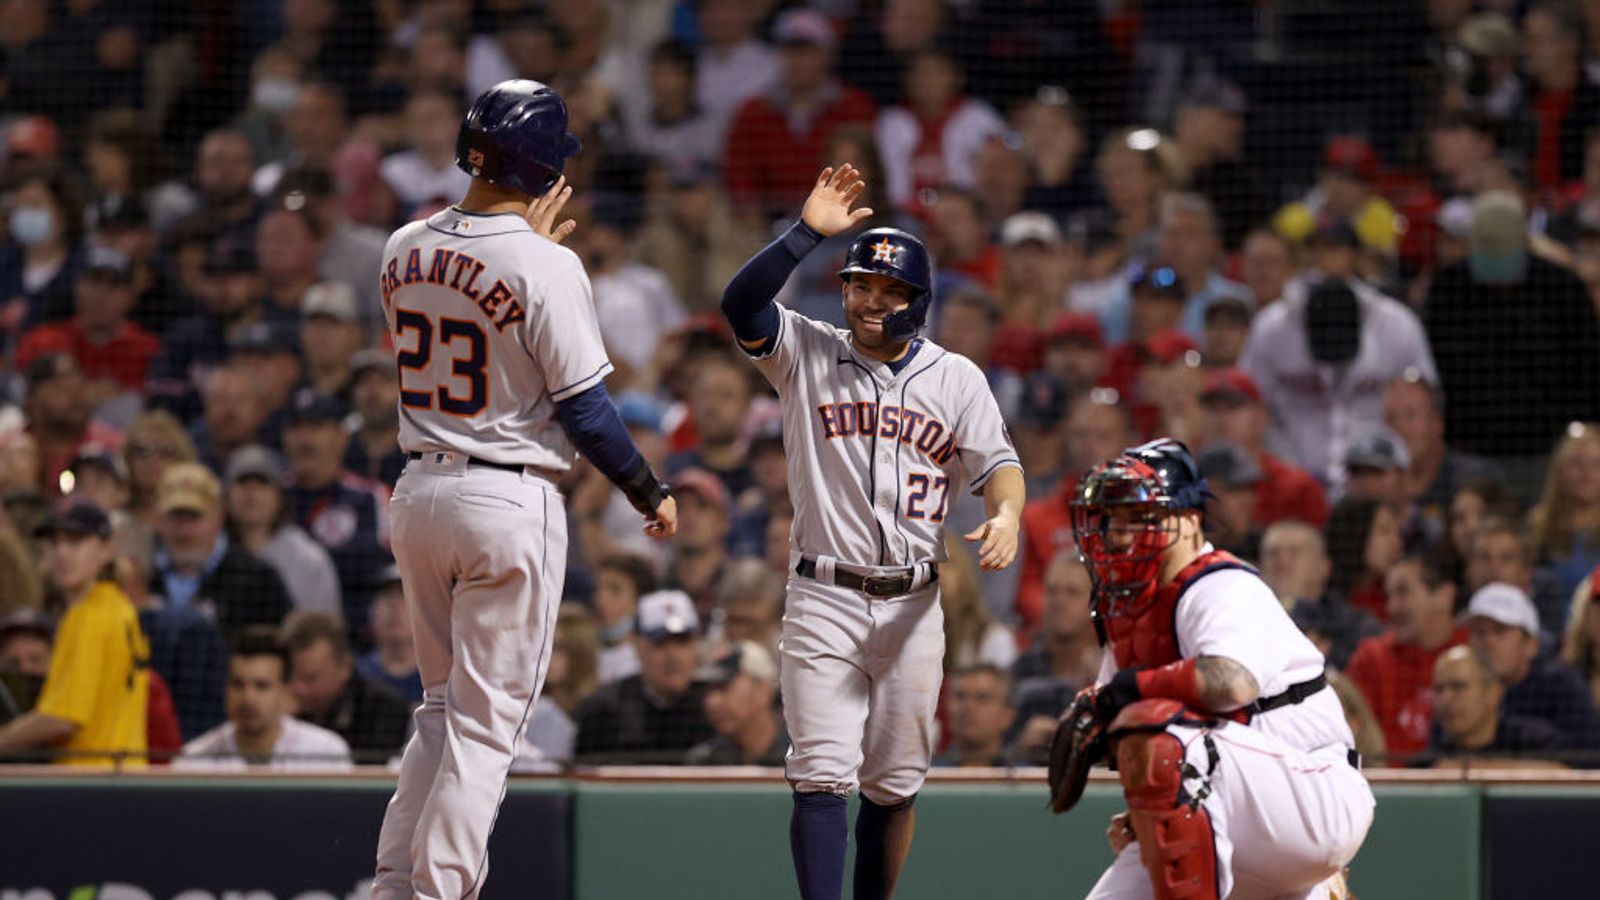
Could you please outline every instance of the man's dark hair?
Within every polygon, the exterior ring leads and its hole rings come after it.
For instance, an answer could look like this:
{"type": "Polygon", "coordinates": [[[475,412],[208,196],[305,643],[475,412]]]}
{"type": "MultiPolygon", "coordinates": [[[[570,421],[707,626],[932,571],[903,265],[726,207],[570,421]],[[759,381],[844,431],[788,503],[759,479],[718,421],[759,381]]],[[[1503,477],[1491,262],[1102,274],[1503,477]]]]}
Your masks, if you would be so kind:
{"type": "Polygon", "coordinates": [[[635,590],[636,599],[657,589],[657,577],[649,560],[639,555],[626,553],[618,553],[609,556],[602,560],[597,568],[601,571],[616,571],[630,580],[635,590]]]}
{"type": "Polygon", "coordinates": [[[1014,703],[1011,693],[1012,686],[1010,674],[1007,670],[990,663],[978,663],[957,668],[951,673],[949,681],[953,682],[957,679],[973,675],[989,675],[996,679],[1001,688],[1001,696],[1003,701],[1010,705],[1014,703]]]}
{"type": "Polygon", "coordinates": [[[273,626],[247,626],[235,632],[229,640],[231,658],[262,657],[274,657],[280,662],[280,680],[286,683],[290,672],[289,649],[279,638],[277,631],[273,626]]]}
{"type": "Polygon", "coordinates": [[[351,655],[351,649],[344,623],[339,616],[331,612],[304,610],[290,615],[283,625],[281,639],[290,654],[300,653],[322,641],[329,642],[337,658],[346,659],[351,655]]]}

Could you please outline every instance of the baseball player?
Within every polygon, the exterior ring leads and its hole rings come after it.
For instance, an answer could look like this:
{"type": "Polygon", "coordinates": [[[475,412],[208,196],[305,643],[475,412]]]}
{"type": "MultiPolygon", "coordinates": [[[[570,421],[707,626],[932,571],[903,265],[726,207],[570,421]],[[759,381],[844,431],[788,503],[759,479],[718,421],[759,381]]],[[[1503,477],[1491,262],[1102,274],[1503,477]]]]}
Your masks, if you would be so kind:
{"type": "Polygon", "coordinates": [[[462,202],[393,233],[386,246],[381,281],[384,313],[396,347],[400,383],[400,446],[409,458],[392,496],[392,544],[411,613],[423,696],[379,838],[373,898],[473,898],[486,876],[487,846],[511,762],[548,670],[567,553],[563,500],[555,484],[574,462],[574,447],[612,480],[646,519],[645,533],[664,538],[676,531],[676,505],[636,450],[601,383],[612,368],[603,349],[586,275],[576,255],[559,245],[574,223],[555,221],[570,192],[559,172],[581,145],[567,130],[567,107],[556,93],[535,81],[500,82],[477,98],[459,129],[456,161],[473,179],[462,202]]]}
{"type": "Polygon", "coordinates": [[[1355,856],[1373,819],[1374,798],[1360,771],[1351,730],[1324,676],[1324,660],[1254,570],[1204,541],[1203,506],[1210,495],[1190,453],[1179,441],[1162,439],[1130,449],[1089,471],[1072,503],[1074,533],[1094,580],[1093,615],[1103,641],[1109,644],[1097,686],[1083,691],[1066,714],[1052,754],[1052,802],[1058,812],[1070,807],[1081,790],[1061,769],[1085,770],[1062,762],[1063,754],[1084,764],[1110,753],[1122,781],[1129,810],[1114,817],[1109,835],[1118,856],[1090,894],[1090,898],[1344,898],[1342,868],[1355,856]]]}
{"type": "Polygon", "coordinates": [[[818,323],[772,301],[800,260],[823,239],[844,231],[872,214],[871,208],[851,209],[865,185],[855,168],[823,169],[794,227],[746,263],[726,289],[721,306],[741,344],[779,393],[794,512],[779,676],[791,745],[785,767],[794,795],[790,842],[803,900],[841,897],[848,830],[845,797],[861,787],[853,895],[859,900],[890,897],[910,845],[914,822],[913,804],[930,762],[934,714],[942,679],[943,635],[937,583],[945,514],[957,490],[981,491],[989,519],[965,537],[979,544],[981,566],[1001,569],[1013,561],[1024,494],[1022,471],[982,372],[974,363],[917,337],[931,302],[932,266],[922,242],[898,229],[871,228],[853,240],[840,273],[847,330],[818,323]]]}

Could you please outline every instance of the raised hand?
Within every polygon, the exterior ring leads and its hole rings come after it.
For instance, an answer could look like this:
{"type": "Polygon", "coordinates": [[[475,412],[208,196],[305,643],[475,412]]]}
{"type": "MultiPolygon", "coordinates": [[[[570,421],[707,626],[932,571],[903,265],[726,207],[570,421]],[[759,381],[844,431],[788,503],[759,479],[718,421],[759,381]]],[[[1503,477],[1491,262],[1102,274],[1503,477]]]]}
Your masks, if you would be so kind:
{"type": "Polygon", "coordinates": [[[852,210],[851,206],[858,200],[866,185],[858,171],[846,162],[837,169],[830,167],[823,169],[804,205],[801,218],[806,225],[824,236],[831,236],[845,231],[874,214],[873,208],[865,207],[852,210]]]}
{"type": "Polygon", "coordinates": [[[525,217],[534,232],[559,244],[575,229],[577,223],[569,219],[557,225],[555,220],[572,195],[572,188],[566,184],[565,176],[560,176],[544,194],[534,199],[525,217]]]}

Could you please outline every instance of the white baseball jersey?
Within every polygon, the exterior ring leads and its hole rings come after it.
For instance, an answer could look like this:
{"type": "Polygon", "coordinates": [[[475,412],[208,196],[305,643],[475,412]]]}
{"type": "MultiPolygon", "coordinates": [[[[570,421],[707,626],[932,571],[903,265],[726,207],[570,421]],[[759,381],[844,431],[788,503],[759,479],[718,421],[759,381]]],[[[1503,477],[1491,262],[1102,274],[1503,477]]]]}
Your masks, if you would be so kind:
{"type": "MultiPolygon", "coordinates": [[[[281,722],[281,731],[266,767],[276,770],[350,768],[352,764],[350,748],[344,739],[335,732],[285,715],[281,722]]],[[[242,770],[250,767],[238,748],[235,725],[231,722],[225,722],[186,743],[171,764],[175,770],[242,770]]]]}
{"type": "Polygon", "coordinates": [[[385,316],[395,343],[401,383],[399,445],[404,451],[455,450],[473,457],[561,472],[570,468],[576,452],[555,417],[554,404],[595,386],[612,371],[596,322],[590,282],[576,253],[540,236],[515,212],[491,215],[464,213],[452,207],[395,231],[385,247],[381,284],[385,316]]]}
{"type": "Polygon", "coordinates": [[[965,489],[977,493],[998,469],[1020,464],[983,373],[974,363],[925,340],[899,372],[852,349],[849,333],[781,307],[780,329],[770,348],[754,362],[780,394],[783,408],[783,433],[794,513],[790,547],[806,557],[830,556],[845,564],[864,567],[901,567],[946,559],[941,534],[950,494],[965,489]]]}
{"type": "MultiPolygon", "coordinates": [[[[1221,896],[1239,898],[1303,897],[1318,900],[1341,897],[1339,871],[1356,855],[1372,822],[1375,802],[1365,779],[1346,759],[1354,739],[1333,689],[1327,687],[1302,701],[1256,715],[1247,725],[1226,721],[1208,733],[1218,757],[1213,769],[1202,729],[1184,726],[1166,728],[1184,745],[1193,774],[1184,781],[1191,796],[1199,796],[1202,778],[1210,787],[1202,803],[1211,819],[1221,896]]],[[[1251,671],[1265,699],[1324,672],[1324,658],[1294,624],[1262,578],[1245,570],[1219,570],[1196,580],[1179,600],[1174,617],[1182,657],[1223,656],[1251,671]]],[[[1089,895],[1092,900],[1147,900],[1154,895],[1136,842],[1122,852],[1089,895]]],[[[1099,682],[1107,682],[1117,669],[1113,654],[1105,653],[1099,682]]]]}

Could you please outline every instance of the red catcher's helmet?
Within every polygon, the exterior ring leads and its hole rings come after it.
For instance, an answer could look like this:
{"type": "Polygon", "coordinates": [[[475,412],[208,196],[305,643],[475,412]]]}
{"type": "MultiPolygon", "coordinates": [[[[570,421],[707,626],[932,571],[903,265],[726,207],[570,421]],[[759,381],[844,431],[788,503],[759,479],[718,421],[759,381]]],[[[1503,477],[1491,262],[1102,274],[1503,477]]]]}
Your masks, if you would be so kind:
{"type": "Polygon", "coordinates": [[[1082,480],[1070,508],[1075,539],[1086,561],[1094,586],[1094,612],[1103,617],[1139,615],[1153,602],[1163,554],[1175,544],[1179,534],[1178,521],[1172,514],[1189,510],[1202,511],[1209,494],[1187,449],[1178,441],[1162,440],[1127,450],[1123,455],[1095,466],[1082,480]]]}

